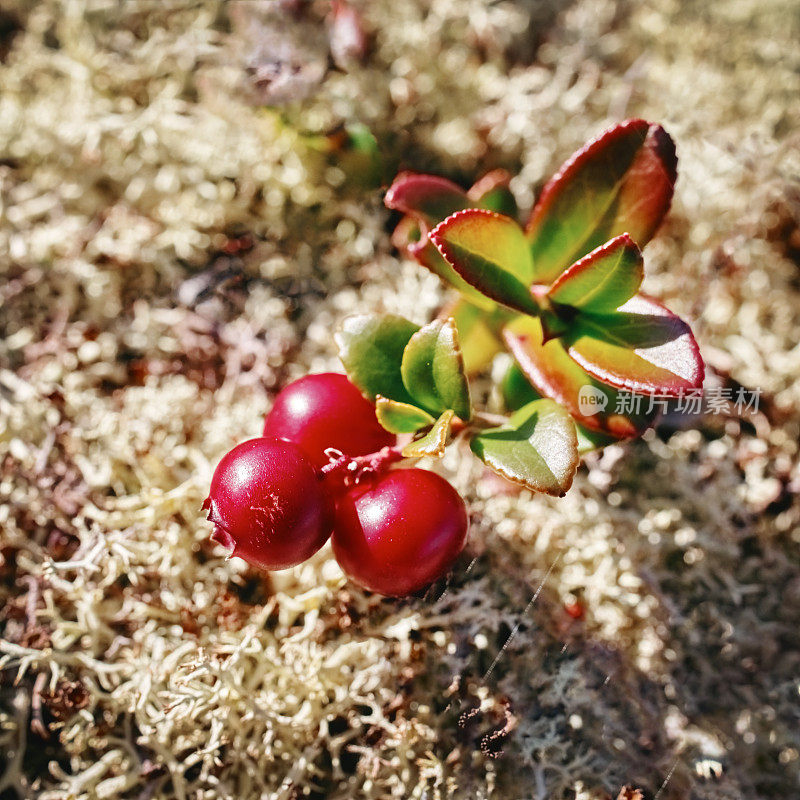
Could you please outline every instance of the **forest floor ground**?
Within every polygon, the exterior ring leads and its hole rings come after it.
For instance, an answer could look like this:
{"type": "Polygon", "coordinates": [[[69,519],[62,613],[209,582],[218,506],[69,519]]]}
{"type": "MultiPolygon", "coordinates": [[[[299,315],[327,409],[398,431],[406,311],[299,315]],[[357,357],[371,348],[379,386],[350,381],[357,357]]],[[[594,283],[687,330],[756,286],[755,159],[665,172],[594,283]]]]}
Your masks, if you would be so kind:
{"type": "Polygon", "coordinates": [[[629,784],[660,800],[790,798],[800,791],[800,137],[800,11],[794,0],[573,0],[423,0],[355,2],[371,38],[366,62],[329,70],[323,1],[314,0],[298,28],[274,22],[286,7],[196,2],[12,2],[0,12],[0,785],[0,798],[477,798],[602,800],[629,784]],[[216,461],[236,442],[258,435],[274,394],[292,377],[339,367],[331,332],[352,312],[386,310],[426,322],[446,298],[436,278],[395,253],[381,189],[399,168],[436,172],[466,184],[493,167],[508,168],[520,207],[529,208],[545,180],[574,149],[615,121],[636,115],[662,123],[678,144],[679,178],[669,221],[645,251],[646,289],[692,323],[716,388],[761,391],[758,414],[712,413],[587,458],[565,499],[509,491],[457,452],[435,465],[466,497],[473,520],[469,545],[449,579],[422,598],[395,600],[368,595],[345,581],[327,547],[304,566],[266,578],[212,545],[200,508],[216,461]],[[287,105],[267,111],[246,67],[271,62],[291,66],[287,105]],[[371,130],[384,156],[379,180],[361,155],[319,136],[343,124],[371,130]],[[586,613],[577,621],[564,608],[578,601],[586,613]]]}

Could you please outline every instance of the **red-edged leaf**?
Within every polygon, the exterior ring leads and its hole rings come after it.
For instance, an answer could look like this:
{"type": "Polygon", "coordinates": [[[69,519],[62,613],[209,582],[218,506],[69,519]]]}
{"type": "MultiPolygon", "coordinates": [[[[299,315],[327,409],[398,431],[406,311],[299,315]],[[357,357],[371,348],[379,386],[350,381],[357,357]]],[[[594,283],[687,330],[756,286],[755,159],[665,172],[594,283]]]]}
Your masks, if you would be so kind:
{"type": "Polygon", "coordinates": [[[545,187],[532,213],[527,229],[536,266],[536,282],[549,283],[571,264],[613,237],[627,231],[639,247],[644,247],[660,224],[670,205],[677,173],[677,160],[673,141],[661,126],[635,118],[614,126],[576,152],[545,187]]]}
{"type": "Polygon", "coordinates": [[[570,267],[556,279],[547,293],[551,300],[593,313],[603,313],[614,311],[638,292],[644,276],[642,253],[626,232],[593,251],[570,267]]]}
{"type": "Polygon", "coordinates": [[[518,212],[516,201],[509,188],[511,176],[506,170],[498,169],[491,171],[480,178],[466,193],[471,206],[501,213],[515,218],[518,212]]]}
{"type": "Polygon", "coordinates": [[[681,392],[702,387],[704,366],[696,341],[688,325],[658,302],[640,293],[619,308],[617,312],[603,316],[581,315],[577,317],[570,331],[567,343],[569,355],[588,372],[603,382],[631,391],[677,397],[681,392]]]}
{"type": "Polygon", "coordinates": [[[405,215],[399,222],[392,233],[391,238],[392,245],[400,251],[407,252],[415,245],[419,244],[424,235],[421,230],[419,221],[410,215],[405,215]]]}
{"type": "Polygon", "coordinates": [[[445,259],[465,281],[493,300],[520,311],[536,314],[541,309],[530,293],[529,287],[533,273],[533,264],[528,243],[520,226],[511,218],[489,211],[477,209],[468,209],[453,214],[438,225],[430,234],[431,240],[445,259]]]}
{"type": "Polygon", "coordinates": [[[526,376],[540,393],[555,400],[565,407],[583,427],[619,438],[628,438],[638,435],[651,424],[655,416],[655,412],[647,414],[647,403],[641,404],[640,413],[626,413],[636,405],[629,404],[624,414],[616,409],[623,409],[619,392],[588,374],[567,353],[559,339],[553,339],[544,344],[541,323],[537,317],[519,317],[504,328],[503,335],[509,350],[526,376]]]}
{"type": "Polygon", "coordinates": [[[410,244],[406,248],[408,254],[423,266],[431,271],[462,294],[472,304],[486,311],[490,311],[497,308],[496,303],[465,281],[442,256],[435,246],[426,238],[425,240],[410,244]]]}
{"type": "MultiPolygon", "coordinates": [[[[392,244],[432,272],[466,297],[473,304],[483,309],[490,310],[497,307],[495,303],[468,284],[444,259],[428,238],[426,224],[417,217],[409,213],[398,223],[391,237],[392,244]]],[[[395,185],[402,184],[402,176],[395,181],[395,185]]],[[[425,178],[432,178],[435,176],[418,176],[425,178]]],[[[462,193],[465,203],[467,197],[462,193]]],[[[387,193],[387,206],[389,196],[387,193]]]]}
{"type": "Polygon", "coordinates": [[[439,176],[406,172],[397,176],[385,196],[384,202],[387,207],[410,215],[431,228],[455,212],[468,207],[469,203],[466,193],[455,183],[439,176]]]}

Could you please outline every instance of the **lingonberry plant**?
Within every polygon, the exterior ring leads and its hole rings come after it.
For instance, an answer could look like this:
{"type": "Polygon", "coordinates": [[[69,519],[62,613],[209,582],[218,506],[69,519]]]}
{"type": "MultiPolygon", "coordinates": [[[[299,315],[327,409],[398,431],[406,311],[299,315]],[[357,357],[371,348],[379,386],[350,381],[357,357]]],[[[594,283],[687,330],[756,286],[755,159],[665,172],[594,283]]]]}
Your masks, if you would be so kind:
{"type": "Polygon", "coordinates": [[[669,398],[702,388],[704,366],[689,326],[640,289],[643,278],[642,248],[658,229],[671,203],[677,165],[674,144],[661,126],[631,119],[613,127],[575,153],[544,188],[525,227],[516,222],[517,211],[506,172],[490,172],[466,192],[446,178],[403,172],[390,187],[384,203],[403,215],[393,235],[393,243],[460,293],[437,319],[421,327],[397,315],[364,315],[347,319],[336,338],[347,377],[328,374],[304,378],[281,391],[265,423],[265,435],[290,440],[293,454],[281,471],[273,469],[275,439],[254,440],[229,453],[218,467],[208,501],[218,540],[249,561],[270,568],[289,565],[316,550],[332,530],[334,554],[347,575],[370,590],[395,595],[415,592],[447,571],[465,543],[468,517],[462,500],[446,481],[430,471],[392,468],[399,460],[441,456],[452,440],[463,440],[487,467],[530,490],[562,496],[571,486],[582,453],[638,435],[654,422],[659,404],[636,402],[643,395],[669,398]],[[503,349],[515,359],[499,387],[511,416],[485,414],[474,408],[468,378],[485,369],[503,349]],[[294,505],[302,495],[309,511],[303,516],[294,505]],[[251,464],[263,453],[269,468],[251,464]]]}

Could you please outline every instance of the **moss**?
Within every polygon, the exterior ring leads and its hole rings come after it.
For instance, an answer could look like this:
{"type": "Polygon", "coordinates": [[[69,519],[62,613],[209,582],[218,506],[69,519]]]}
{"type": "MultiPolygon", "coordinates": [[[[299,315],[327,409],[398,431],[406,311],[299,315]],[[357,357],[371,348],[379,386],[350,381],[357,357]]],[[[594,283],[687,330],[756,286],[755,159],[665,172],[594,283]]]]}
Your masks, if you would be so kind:
{"type": "MultiPolygon", "coordinates": [[[[649,3],[603,0],[504,3],[359,2],[373,45],[364,65],[327,73],[303,98],[271,112],[248,104],[246,67],[263,33],[222,3],[10,3],[15,35],[0,35],[0,252],[6,253],[0,290],[0,714],[0,795],[60,797],[383,797],[607,798],[629,783],[658,798],[783,798],[797,787],[796,671],[800,640],[799,504],[800,368],[798,301],[797,19],[787,2],[649,3]],[[611,121],[632,114],[662,121],[678,143],[680,177],[670,222],[646,250],[647,287],[692,321],[719,386],[761,388],[762,408],[755,417],[709,416],[691,431],[671,428],[588,459],[566,499],[552,500],[509,489],[450,452],[441,467],[469,500],[473,518],[472,542],[451,576],[419,599],[383,601],[346,584],[327,548],[307,564],[265,579],[211,545],[200,508],[216,460],[237,441],[257,434],[274,390],[299,374],[337,367],[330,332],[350,313],[383,308],[423,322],[444,298],[435,278],[392,254],[378,183],[400,168],[429,169],[467,182],[498,164],[519,175],[512,186],[523,207],[570,151],[611,121]],[[366,157],[342,131],[359,122],[375,135],[382,160],[366,157]],[[30,731],[37,685],[49,738],[44,746],[30,731]],[[86,694],[74,708],[60,703],[70,686],[86,694]],[[578,599],[586,613],[577,619],[564,609],[578,599]]],[[[325,4],[314,2],[302,21],[321,43],[325,4]]]]}

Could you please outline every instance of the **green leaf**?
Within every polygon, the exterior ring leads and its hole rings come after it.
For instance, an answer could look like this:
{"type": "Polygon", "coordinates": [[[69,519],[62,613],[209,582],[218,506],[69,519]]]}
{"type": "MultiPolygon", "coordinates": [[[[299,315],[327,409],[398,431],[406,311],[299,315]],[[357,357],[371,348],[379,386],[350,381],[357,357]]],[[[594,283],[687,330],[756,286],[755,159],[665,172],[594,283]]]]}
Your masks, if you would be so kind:
{"type": "Polygon", "coordinates": [[[610,239],[625,232],[642,248],[649,241],[669,208],[677,172],[677,163],[674,144],[662,127],[635,118],[614,126],[574,154],[546,186],[535,206],[527,227],[536,270],[536,283],[551,283],[570,265],[610,239]]]}
{"type": "Polygon", "coordinates": [[[530,293],[529,287],[533,274],[533,264],[528,243],[520,226],[512,219],[493,212],[477,209],[468,209],[453,214],[438,225],[430,234],[430,239],[445,259],[465,281],[493,300],[525,313],[536,314],[541,309],[530,293]]]}
{"type": "Polygon", "coordinates": [[[639,293],[612,314],[597,316],[582,314],[577,317],[565,341],[570,357],[587,372],[604,383],[633,392],[657,394],[663,396],[678,396],[681,392],[700,388],[703,382],[704,366],[697,344],[688,325],[658,302],[639,293]]]}
{"type": "Polygon", "coordinates": [[[579,455],[584,455],[595,450],[601,449],[611,444],[617,443],[619,440],[609,435],[592,430],[576,424],[576,428],[578,445],[578,451],[579,455]]]}
{"type": "Polygon", "coordinates": [[[491,311],[497,308],[496,303],[465,281],[442,256],[437,249],[427,237],[416,242],[410,242],[405,248],[408,254],[423,266],[432,272],[455,289],[471,303],[487,311],[491,311]]]}
{"type": "Polygon", "coordinates": [[[516,218],[518,210],[515,198],[509,189],[510,175],[505,169],[497,169],[491,171],[480,178],[467,192],[467,197],[469,201],[469,207],[476,207],[492,211],[516,218]]]}
{"type": "Polygon", "coordinates": [[[555,280],[547,294],[554,302],[600,314],[614,311],[636,294],[640,288],[644,275],[643,260],[640,250],[627,234],[622,234],[596,249],[570,267],[555,280]]]}
{"type": "Polygon", "coordinates": [[[500,390],[506,409],[510,411],[515,411],[535,400],[541,399],[542,395],[534,388],[517,363],[511,363],[500,383],[500,390]]]}
{"type": "Polygon", "coordinates": [[[473,206],[516,214],[515,200],[508,190],[509,175],[503,170],[495,170],[482,177],[467,193],[454,183],[439,176],[405,172],[398,175],[385,196],[385,206],[407,214],[397,226],[392,236],[392,243],[457,290],[476,306],[490,310],[496,309],[496,304],[464,280],[442,256],[428,237],[428,232],[451,214],[473,206]]]}
{"type": "Polygon", "coordinates": [[[407,433],[414,433],[419,430],[433,425],[435,421],[433,417],[423,410],[415,406],[388,399],[379,395],[376,398],[376,416],[380,424],[388,431],[396,434],[407,433]]]}
{"type": "Polygon", "coordinates": [[[455,413],[448,408],[437,420],[429,432],[419,439],[408,444],[401,453],[405,457],[441,457],[449,440],[451,423],[455,413]]]}
{"type": "Polygon", "coordinates": [[[478,307],[462,297],[445,308],[440,316],[453,318],[458,332],[466,375],[473,375],[489,365],[496,354],[503,350],[503,342],[500,334],[503,326],[511,314],[501,307],[492,304],[494,310],[490,311],[478,307]]]}
{"type": "Polygon", "coordinates": [[[352,149],[370,156],[376,155],[380,152],[377,139],[370,129],[362,123],[355,122],[347,124],[345,128],[348,138],[348,142],[352,149]]]}
{"type": "Polygon", "coordinates": [[[384,315],[363,315],[351,317],[345,320],[342,329],[335,335],[340,357],[349,378],[367,398],[374,402],[377,395],[414,406],[413,400],[402,382],[401,367],[403,352],[411,337],[420,328],[399,315],[384,315]]]}
{"type": "Polygon", "coordinates": [[[468,383],[464,371],[464,365],[454,321],[437,319],[423,327],[412,336],[403,354],[401,373],[405,387],[417,403],[430,412],[437,414],[452,408],[460,418],[466,421],[472,416],[468,383]]]}
{"type": "Polygon", "coordinates": [[[570,487],[579,462],[575,424],[567,411],[550,399],[541,399],[530,403],[511,416],[506,425],[481,432],[472,439],[471,446],[473,451],[486,465],[506,478],[534,491],[544,492],[556,496],[563,496],[570,487]]]}
{"type": "Polygon", "coordinates": [[[505,327],[503,335],[509,350],[528,379],[539,392],[563,405],[579,423],[588,429],[619,439],[637,436],[651,424],[656,415],[656,411],[647,412],[646,398],[639,396],[630,398],[630,402],[624,402],[618,390],[590,375],[570,357],[560,339],[551,339],[545,342],[540,320],[532,317],[518,317],[505,327]]]}
{"type": "MultiPolygon", "coordinates": [[[[518,364],[512,363],[502,379],[500,387],[507,409],[514,411],[529,403],[542,397],[528,380],[518,364]]],[[[576,427],[579,456],[617,442],[618,438],[605,433],[590,429],[576,423],[576,427]]]]}

